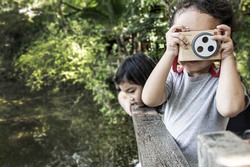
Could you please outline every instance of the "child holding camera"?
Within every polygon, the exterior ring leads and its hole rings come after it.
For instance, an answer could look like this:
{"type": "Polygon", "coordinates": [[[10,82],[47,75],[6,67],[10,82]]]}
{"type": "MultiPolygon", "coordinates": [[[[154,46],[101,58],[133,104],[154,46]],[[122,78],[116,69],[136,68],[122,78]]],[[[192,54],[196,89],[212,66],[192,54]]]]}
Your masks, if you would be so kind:
{"type": "Polygon", "coordinates": [[[197,149],[197,136],[202,133],[225,130],[228,122],[229,117],[234,117],[245,109],[249,104],[249,98],[239,76],[236,66],[236,62],[234,56],[234,46],[231,37],[231,29],[233,17],[233,12],[230,4],[223,0],[214,1],[210,0],[187,0],[178,5],[171,21],[171,27],[166,34],[167,47],[164,54],[150,75],[143,89],[142,96],[143,102],[148,106],[154,107],[165,103],[164,122],[168,130],[174,138],[182,151],[190,166],[198,166],[197,149]],[[189,50],[193,48],[189,45],[192,43],[182,32],[204,31],[207,30],[215,30],[219,32],[214,34],[209,40],[219,41],[220,67],[219,73],[215,68],[213,59],[203,59],[178,61],[182,68],[177,68],[177,64],[179,50],[189,50]]]}

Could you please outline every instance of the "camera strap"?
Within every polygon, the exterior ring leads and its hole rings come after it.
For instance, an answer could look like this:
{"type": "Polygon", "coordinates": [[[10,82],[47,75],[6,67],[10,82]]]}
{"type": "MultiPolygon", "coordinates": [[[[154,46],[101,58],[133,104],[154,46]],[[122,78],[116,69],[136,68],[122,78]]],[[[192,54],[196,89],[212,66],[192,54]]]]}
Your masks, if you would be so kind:
{"type": "MultiPolygon", "coordinates": [[[[178,56],[176,56],[173,62],[172,67],[173,71],[177,73],[182,73],[184,69],[184,67],[181,67],[179,63],[178,62],[178,56]]],[[[210,69],[210,72],[209,73],[214,77],[219,78],[220,74],[220,66],[219,69],[217,69],[214,63],[213,63],[210,69]]]]}
{"type": "Polygon", "coordinates": [[[220,65],[218,69],[216,67],[214,63],[213,63],[210,69],[210,74],[214,77],[219,78],[220,74],[220,65]]]}
{"type": "Polygon", "coordinates": [[[178,62],[178,56],[176,56],[173,62],[172,67],[172,68],[174,72],[179,73],[183,72],[184,68],[185,67],[180,67],[180,64],[178,62]]]}

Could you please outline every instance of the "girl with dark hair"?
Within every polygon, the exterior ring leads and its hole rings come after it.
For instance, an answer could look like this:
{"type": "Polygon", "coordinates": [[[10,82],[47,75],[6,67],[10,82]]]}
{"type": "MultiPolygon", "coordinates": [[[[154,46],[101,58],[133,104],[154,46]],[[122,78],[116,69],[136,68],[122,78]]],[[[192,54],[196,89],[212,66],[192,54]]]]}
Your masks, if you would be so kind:
{"type": "Polygon", "coordinates": [[[137,54],[127,57],[120,65],[116,73],[115,80],[114,78],[115,83],[119,86],[120,90],[119,94],[118,95],[118,100],[120,104],[126,112],[127,113],[131,116],[131,108],[130,110],[131,105],[136,105],[140,106],[144,105],[141,98],[141,93],[145,83],[150,74],[154,68],[156,64],[152,59],[144,54],[140,53],[142,54],[137,54]]]}

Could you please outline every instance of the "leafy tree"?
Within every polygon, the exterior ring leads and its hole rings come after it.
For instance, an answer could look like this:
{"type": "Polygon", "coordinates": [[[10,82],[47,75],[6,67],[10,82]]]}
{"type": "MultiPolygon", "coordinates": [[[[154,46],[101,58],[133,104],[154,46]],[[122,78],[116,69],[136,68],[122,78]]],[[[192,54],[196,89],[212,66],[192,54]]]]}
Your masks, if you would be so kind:
{"type": "Polygon", "coordinates": [[[236,27],[236,31],[234,34],[235,43],[236,51],[236,57],[239,71],[242,77],[243,82],[245,83],[249,93],[250,91],[250,67],[247,65],[250,64],[250,46],[248,41],[250,32],[249,28],[250,20],[249,14],[250,8],[250,1],[248,0],[241,0],[239,4],[238,1],[233,1],[235,12],[236,27]]]}
{"type": "MultiPolygon", "coordinates": [[[[3,0],[0,9],[0,32],[1,40],[0,47],[3,51],[1,57],[1,65],[7,68],[11,68],[11,76],[23,82],[34,91],[44,90],[48,88],[55,92],[71,87],[82,88],[86,91],[91,91],[97,105],[103,106],[102,111],[110,116],[115,116],[114,111],[111,106],[115,101],[115,87],[112,79],[116,69],[122,59],[128,55],[139,52],[144,52],[152,57],[157,61],[161,56],[165,49],[165,34],[169,28],[168,22],[177,1],[169,0],[142,0],[138,1],[128,0],[87,0],[83,1],[79,0],[53,0],[47,1],[43,0],[36,2],[30,0],[8,1],[3,0]]],[[[249,32],[248,28],[249,24],[249,0],[242,0],[241,3],[232,0],[238,20],[239,30],[235,32],[236,50],[239,70],[249,89],[249,46],[248,42],[249,32]]]]}

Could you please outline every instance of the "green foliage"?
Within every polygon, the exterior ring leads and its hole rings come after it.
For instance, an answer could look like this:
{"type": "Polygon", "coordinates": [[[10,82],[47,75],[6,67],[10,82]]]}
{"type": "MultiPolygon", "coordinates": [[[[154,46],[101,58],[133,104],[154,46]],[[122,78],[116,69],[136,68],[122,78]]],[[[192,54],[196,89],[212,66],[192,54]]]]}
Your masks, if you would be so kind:
{"type": "MultiPolygon", "coordinates": [[[[137,1],[131,0],[122,0],[118,1],[114,0],[51,0],[47,1],[43,0],[36,3],[30,0],[20,0],[18,1],[2,1],[2,5],[0,8],[0,35],[1,39],[0,48],[3,51],[1,57],[1,66],[7,61],[6,67],[10,67],[14,72],[15,79],[19,79],[34,91],[43,90],[48,87],[55,92],[71,87],[82,88],[86,91],[91,91],[96,105],[100,106],[102,112],[111,117],[116,117],[122,112],[114,112],[114,104],[117,105],[115,87],[112,79],[119,63],[125,56],[138,52],[144,52],[157,60],[161,57],[165,49],[165,34],[169,28],[168,21],[171,16],[176,1],[170,0],[141,0],[137,1]]],[[[250,47],[248,43],[250,18],[249,20],[249,0],[243,0],[241,6],[234,2],[234,9],[238,19],[239,31],[235,33],[235,40],[237,44],[237,48],[236,52],[237,56],[239,70],[249,90],[250,86],[249,65],[250,61],[249,54],[250,47]]]]}
{"type": "Polygon", "coordinates": [[[239,30],[236,34],[236,43],[237,51],[236,56],[238,63],[238,68],[243,80],[247,87],[248,91],[249,93],[250,91],[250,68],[249,63],[250,65],[250,50],[249,37],[250,31],[248,27],[249,27],[250,23],[250,17],[248,16],[243,16],[242,22],[239,30]]]}
{"type": "Polygon", "coordinates": [[[103,43],[99,38],[83,37],[80,38],[81,41],[86,41],[80,44],[77,42],[79,39],[72,37],[50,36],[39,40],[30,47],[26,54],[24,54],[15,62],[16,72],[19,75],[20,79],[25,81],[28,87],[31,87],[32,91],[37,91],[47,87],[52,88],[57,91],[66,87],[83,85],[87,90],[92,90],[94,96],[94,100],[99,104],[104,106],[103,110],[107,107],[112,112],[109,102],[114,99],[114,95],[110,91],[107,81],[112,76],[112,72],[115,68],[109,65],[110,60],[106,56],[103,43]]]}
{"type": "Polygon", "coordinates": [[[64,38],[51,36],[47,38],[36,41],[33,45],[29,47],[26,54],[21,55],[21,56],[15,63],[16,69],[24,75],[18,76],[22,79],[24,78],[27,83],[27,86],[31,87],[32,90],[39,90],[45,87],[50,86],[53,84],[57,84],[57,82],[65,82],[76,77],[76,68],[80,65],[76,62],[82,57],[74,57],[77,51],[74,50],[77,45],[71,38],[64,38]],[[69,72],[69,69],[73,70],[69,72]]]}
{"type": "Polygon", "coordinates": [[[126,0],[119,0],[121,1],[113,0],[96,0],[96,3],[92,3],[92,5],[90,6],[85,7],[81,12],[80,16],[83,18],[86,18],[91,19],[92,22],[95,22],[99,24],[103,24],[109,27],[115,26],[120,24],[122,21],[124,14],[126,11],[126,4],[129,4],[130,1],[126,0]]]}
{"type": "Polygon", "coordinates": [[[250,10],[250,0],[243,0],[242,3],[242,4],[241,8],[242,12],[247,13],[249,14],[250,10]]]}
{"type": "Polygon", "coordinates": [[[0,6],[0,48],[1,52],[0,54],[2,61],[0,62],[2,66],[0,67],[10,70],[11,64],[13,60],[14,57],[19,55],[21,50],[21,48],[25,48],[32,41],[35,36],[34,31],[36,27],[24,14],[20,13],[17,7],[17,4],[8,4],[3,3],[3,6],[0,6]]]}

